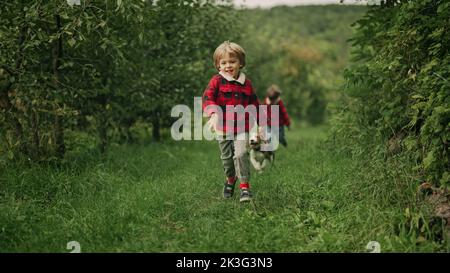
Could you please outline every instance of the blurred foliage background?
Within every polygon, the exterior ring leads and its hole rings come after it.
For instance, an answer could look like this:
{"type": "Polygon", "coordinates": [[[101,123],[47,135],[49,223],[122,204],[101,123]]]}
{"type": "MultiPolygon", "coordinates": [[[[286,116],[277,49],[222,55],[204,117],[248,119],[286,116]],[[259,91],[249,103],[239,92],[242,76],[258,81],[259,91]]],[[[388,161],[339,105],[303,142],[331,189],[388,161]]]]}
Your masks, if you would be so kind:
{"type": "Polygon", "coordinates": [[[234,19],[234,11],[228,4],[215,5],[213,1],[201,1],[197,0],[179,1],[168,0],[154,1],[87,0],[77,1],[58,0],[54,1],[7,1],[0,6],[0,160],[60,161],[69,152],[78,149],[80,145],[103,151],[112,143],[137,142],[133,128],[139,128],[146,138],[160,141],[163,129],[171,126],[170,110],[174,105],[184,103],[192,104],[194,95],[199,97],[213,71],[210,57],[215,47],[222,41],[237,37],[225,31],[234,19]]]}
{"type": "Polygon", "coordinates": [[[348,46],[345,41],[351,36],[350,24],[363,14],[365,6],[278,7],[268,10],[256,9],[250,10],[234,9],[231,1],[210,1],[190,0],[132,1],[106,0],[72,1],[60,0],[49,2],[6,1],[0,8],[0,66],[0,133],[1,139],[0,160],[60,161],[67,152],[88,147],[105,151],[111,143],[130,143],[145,139],[159,141],[167,137],[167,130],[174,120],[170,115],[170,109],[177,104],[193,105],[193,96],[201,96],[209,78],[216,72],[212,64],[212,54],[217,45],[226,40],[237,41],[248,51],[248,66],[245,70],[253,81],[262,100],[269,85],[275,83],[281,86],[288,109],[295,120],[303,120],[311,124],[321,124],[327,119],[326,106],[336,100],[342,80],[342,71],[348,59],[348,46]]]}
{"type": "Polygon", "coordinates": [[[350,151],[388,157],[403,152],[421,178],[437,184],[447,184],[449,179],[449,70],[449,33],[450,4],[446,1],[413,1],[389,0],[377,5],[280,6],[269,9],[233,9],[232,1],[172,0],[148,1],[95,0],[75,1],[5,1],[0,8],[0,162],[23,160],[36,162],[64,160],[66,154],[85,149],[98,149],[103,152],[112,144],[141,142],[147,140],[159,141],[169,138],[168,131],[174,119],[170,117],[170,109],[177,104],[193,105],[193,96],[201,96],[209,78],[216,72],[212,64],[212,52],[224,40],[236,41],[247,50],[248,65],[244,70],[252,80],[261,101],[265,96],[266,88],[272,84],[280,85],[285,104],[295,123],[315,125],[326,123],[332,125],[335,140],[343,139],[336,147],[350,151]]]}
{"type": "Polygon", "coordinates": [[[352,37],[352,30],[350,25],[362,16],[366,10],[367,6],[337,5],[328,5],[324,6],[299,6],[295,7],[281,6],[270,9],[257,9],[243,10],[239,12],[243,29],[242,44],[248,53],[248,74],[253,81],[260,98],[264,98],[266,90],[273,83],[279,85],[283,92],[282,96],[294,120],[301,120],[314,125],[323,123],[327,118],[327,105],[336,102],[344,82],[342,71],[347,64],[349,56],[349,45],[346,41],[352,37]]]}

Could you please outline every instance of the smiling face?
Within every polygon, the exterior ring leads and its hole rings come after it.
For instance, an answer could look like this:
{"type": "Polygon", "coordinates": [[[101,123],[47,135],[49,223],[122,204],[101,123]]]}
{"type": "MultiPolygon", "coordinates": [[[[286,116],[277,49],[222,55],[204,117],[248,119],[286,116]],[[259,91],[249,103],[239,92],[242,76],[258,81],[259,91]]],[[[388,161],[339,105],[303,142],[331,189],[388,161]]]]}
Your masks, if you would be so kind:
{"type": "Polygon", "coordinates": [[[223,72],[232,77],[236,79],[238,77],[241,66],[240,62],[238,58],[228,53],[223,56],[219,59],[219,71],[223,72]]]}
{"type": "Polygon", "coordinates": [[[240,69],[244,67],[246,63],[245,58],[245,52],[243,48],[237,44],[227,41],[217,47],[213,55],[214,66],[220,71],[236,79],[238,78],[240,69]]]}

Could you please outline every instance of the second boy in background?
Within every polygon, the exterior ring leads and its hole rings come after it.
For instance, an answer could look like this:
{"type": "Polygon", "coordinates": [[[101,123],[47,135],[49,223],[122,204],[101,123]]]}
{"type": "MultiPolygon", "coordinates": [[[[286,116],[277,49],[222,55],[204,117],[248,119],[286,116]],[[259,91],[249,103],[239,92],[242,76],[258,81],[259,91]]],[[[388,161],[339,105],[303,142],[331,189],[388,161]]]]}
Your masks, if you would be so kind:
{"type": "Polygon", "coordinates": [[[279,142],[286,147],[287,143],[285,136],[285,132],[284,127],[286,126],[289,130],[291,122],[285,106],[281,98],[281,89],[277,85],[273,84],[268,88],[267,92],[267,96],[264,101],[265,104],[269,106],[272,105],[279,105],[279,119],[275,120],[270,119],[271,115],[270,107],[267,108],[269,121],[269,126],[279,126],[279,142]]]}

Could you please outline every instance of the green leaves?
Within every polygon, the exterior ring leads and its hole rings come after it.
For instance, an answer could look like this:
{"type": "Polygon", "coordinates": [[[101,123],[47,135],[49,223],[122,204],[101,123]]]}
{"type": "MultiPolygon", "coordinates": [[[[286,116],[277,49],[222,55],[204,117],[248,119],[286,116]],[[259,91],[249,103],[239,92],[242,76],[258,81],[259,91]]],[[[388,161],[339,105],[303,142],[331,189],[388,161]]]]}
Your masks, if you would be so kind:
{"type": "Polygon", "coordinates": [[[433,164],[436,159],[434,155],[434,151],[430,151],[423,160],[423,164],[425,169],[429,169],[433,164]]]}
{"type": "MultiPolygon", "coordinates": [[[[401,144],[406,148],[404,152],[422,163],[415,171],[417,175],[438,185],[443,183],[449,171],[450,163],[448,137],[449,133],[450,111],[449,87],[448,83],[450,60],[448,53],[450,42],[448,31],[448,19],[450,15],[449,3],[433,1],[418,0],[403,2],[391,7],[372,7],[364,19],[359,21],[353,42],[353,60],[346,72],[348,94],[353,98],[347,106],[346,118],[341,126],[344,126],[346,121],[352,121],[360,131],[370,135],[379,132],[388,139],[401,133],[407,135],[401,144]],[[373,52],[367,49],[374,48],[373,52]]],[[[381,148],[385,145],[381,144],[377,146],[381,148]]]]}
{"type": "Polygon", "coordinates": [[[117,6],[115,10],[116,12],[120,10],[122,6],[122,0],[116,0],[116,6],[117,6]]]}
{"type": "Polygon", "coordinates": [[[67,42],[68,42],[69,46],[73,47],[75,45],[76,41],[74,38],[70,38],[67,42]]]}
{"type": "Polygon", "coordinates": [[[52,157],[56,149],[54,135],[55,117],[63,121],[57,125],[64,131],[82,131],[89,134],[96,134],[104,147],[122,138],[136,121],[149,122],[156,116],[155,122],[160,122],[161,127],[170,127],[168,110],[175,104],[192,102],[192,97],[201,94],[213,69],[210,63],[211,51],[219,41],[227,40],[224,35],[229,36],[226,25],[210,24],[220,13],[222,22],[233,21],[227,7],[213,6],[210,1],[190,0],[183,1],[101,0],[70,0],[67,4],[56,1],[36,1],[31,4],[1,5],[0,32],[2,48],[0,52],[0,63],[15,71],[11,75],[1,72],[0,88],[11,86],[6,92],[11,106],[5,112],[3,101],[0,101],[0,140],[6,134],[14,136],[19,145],[8,145],[12,154],[22,152],[15,147],[24,146],[23,151],[36,154],[33,159],[39,160],[52,157]],[[12,114],[6,117],[9,110],[12,114]]]}

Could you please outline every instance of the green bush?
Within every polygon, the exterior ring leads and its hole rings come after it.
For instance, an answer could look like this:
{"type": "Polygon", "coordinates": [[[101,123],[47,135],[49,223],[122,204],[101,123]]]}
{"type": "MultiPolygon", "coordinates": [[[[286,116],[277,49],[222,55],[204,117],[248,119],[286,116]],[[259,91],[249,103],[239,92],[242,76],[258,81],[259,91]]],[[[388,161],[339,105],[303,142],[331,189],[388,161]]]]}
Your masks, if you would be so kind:
{"type": "Polygon", "coordinates": [[[450,128],[450,53],[450,31],[449,27],[450,5],[449,1],[437,1],[421,0],[419,1],[389,1],[385,4],[371,7],[365,16],[355,23],[356,33],[352,41],[352,57],[351,64],[345,72],[347,84],[345,89],[344,104],[336,118],[337,124],[334,132],[351,140],[349,146],[362,151],[375,150],[382,151],[385,156],[391,156],[401,153],[409,155],[411,159],[412,171],[423,180],[430,181],[437,185],[449,186],[450,159],[449,154],[450,128]],[[377,135],[380,141],[365,147],[369,138],[377,135]]]}

